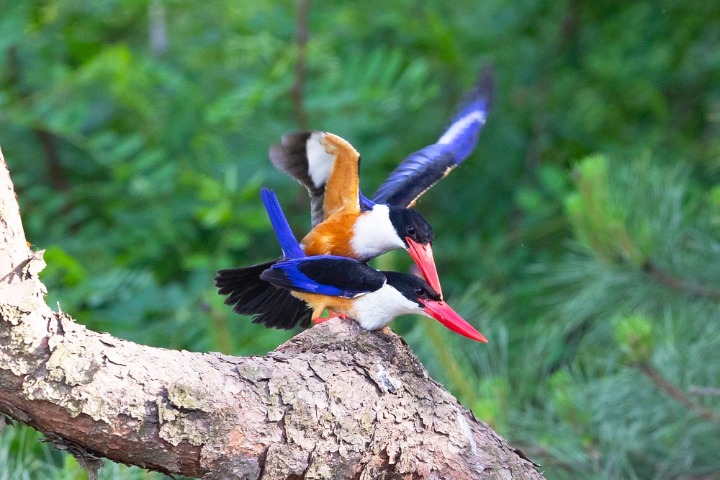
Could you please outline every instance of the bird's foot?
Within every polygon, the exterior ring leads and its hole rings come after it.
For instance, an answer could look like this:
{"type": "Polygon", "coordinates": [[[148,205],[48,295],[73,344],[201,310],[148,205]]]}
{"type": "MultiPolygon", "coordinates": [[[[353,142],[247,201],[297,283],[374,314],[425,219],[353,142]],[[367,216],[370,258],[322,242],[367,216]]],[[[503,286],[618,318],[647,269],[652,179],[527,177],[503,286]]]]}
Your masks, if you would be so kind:
{"type": "Polygon", "coordinates": [[[313,318],[312,321],[313,323],[318,324],[322,323],[336,317],[345,320],[351,320],[351,317],[345,314],[328,310],[328,317],[321,317],[313,318]]]}
{"type": "Polygon", "coordinates": [[[330,318],[335,317],[345,320],[351,320],[351,317],[345,314],[329,310],[328,312],[330,318]]]}

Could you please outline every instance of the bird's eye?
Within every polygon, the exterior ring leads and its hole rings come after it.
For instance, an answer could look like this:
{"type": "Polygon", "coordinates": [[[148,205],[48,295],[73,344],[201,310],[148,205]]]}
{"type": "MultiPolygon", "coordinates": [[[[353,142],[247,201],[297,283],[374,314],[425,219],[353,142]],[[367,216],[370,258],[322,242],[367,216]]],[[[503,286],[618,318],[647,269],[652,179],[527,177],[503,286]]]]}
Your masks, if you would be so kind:
{"type": "Polygon", "coordinates": [[[413,236],[416,234],[416,230],[414,226],[412,225],[408,225],[406,228],[406,232],[409,236],[413,236]]]}
{"type": "Polygon", "coordinates": [[[419,297],[424,295],[425,293],[425,289],[421,287],[415,287],[414,290],[415,295],[419,297]]]}

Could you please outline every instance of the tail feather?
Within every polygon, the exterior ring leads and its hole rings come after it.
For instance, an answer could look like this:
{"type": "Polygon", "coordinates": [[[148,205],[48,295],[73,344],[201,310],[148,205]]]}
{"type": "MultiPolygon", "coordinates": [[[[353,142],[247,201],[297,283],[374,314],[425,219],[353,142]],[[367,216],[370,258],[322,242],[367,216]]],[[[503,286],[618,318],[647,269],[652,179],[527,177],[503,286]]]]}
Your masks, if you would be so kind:
{"type": "Polygon", "coordinates": [[[269,306],[273,309],[267,313],[257,317],[252,321],[282,329],[291,329],[298,325],[304,328],[308,327],[311,321],[312,311],[305,303],[294,297],[287,290],[281,289],[283,295],[274,296],[269,306]],[[274,311],[285,312],[284,316],[275,315],[274,311]]]}
{"type": "Polygon", "coordinates": [[[261,264],[242,268],[221,270],[216,273],[215,283],[221,295],[226,295],[225,303],[233,307],[235,313],[252,316],[253,322],[263,324],[269,327],[284,329],[290,329],[298,326],[309,327],[312,310],[302,301],[292,296],[288,290],[280,289],[261,279],[260,274],[265,270],[273,265],[276,261],[272,261],[261,264]]]}
{"type": "Polygon", "coordinates": [[[277,238],[280,244],[285,258],[300,258],[305,257],[305,253],[299,245],[292,231],[276,196],[273,191],[263,187],[261,190],[261,197],[269,217],[277,238]]]}

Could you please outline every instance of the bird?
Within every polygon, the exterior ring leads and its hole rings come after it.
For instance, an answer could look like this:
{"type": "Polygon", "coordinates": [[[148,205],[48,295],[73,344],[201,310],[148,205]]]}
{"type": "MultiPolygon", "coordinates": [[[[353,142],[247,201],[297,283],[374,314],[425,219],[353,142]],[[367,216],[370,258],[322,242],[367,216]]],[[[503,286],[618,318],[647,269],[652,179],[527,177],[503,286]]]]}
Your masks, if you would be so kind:
{"type": "Polygon", "coordinates": [[[307,256],[295,238],[274,193],[267,189],[261,189],[261,195],[276,235],[281,245],[283,256],[279,261],[274,262],[260,274],[260,278],[276,287],[290,290],[293,296],[302,300],[312,311],[312,317],[318,317],[327,308],[355,320],[364,330],[380,330],[397,316],[405,314],[420,314],[437,320],[452,331],[480,342],[487,342],[486,338],[469,324],[447,304],[435,290],[422,279],[411,274],[376,270],[360,260],[334,255],[307,256]]]}
{"type": "Polygon", "coordinates": [[[306,187],[311,197],[312,230],[300,241],[306,254],[312,255],[333,254],[366,261],[394,249],[407,250],[432,288],[443,295],[435,263],[432,248],[434,232],[430,224],[422,215],[412,208],[420,196],[458,166],[472,153],[490,109],[493,86],[493,74],[488,68],[481,72],[474,88],[469,91],[449,126],[437,142],[411,154],[388,176],[371,199],[364,196],[359,190],[359,167],[360,155],[350,143],[335,134],[321,131],[304,131],[285,134],[280,143],[270,147],[269,156],[274,166],[306,187]]]}
{"type": "MultiPolygon", "coordinates": [[[[459,165],[472,152],[491,106],[493,86],[492,71],[482,71],[475,87],[468,93],[450,124],[438,141],[408,156],[388,177],[370,201],[359,190],[359,155],[349,143],[337,136],[323,132],[301,132],[285,135],[279,144],[270,148],[270,159],[277,168],[287,173],[307,187],[311,196],[313,230],[303,240],[302,247],[307,255],[334,254],[365,261],[392,249],[401,248],[408,250],[435,291],[443,295],[432,253],[433,229],[420,213],[410,208],[421,194],[459,165]],[[351,177],[347,184],[340,180],[341,188],[326,188],[331,172],[336,172],[333,178],[351,177]],[[334,211],[346,201],[350,212],[334,211]],[[346,187],[351,190],[351,195],[342,193],[346,187]],[[334,214],[332,221],[323,221],[334,214]],[[335,155],[341,160],[336,166],[335,155]],[[325,203],[325,191],[329,199],[325,203]],[[356,198],[360,208],[356,208],[356,198]]],[[[218,270],[214,281],[220,294],[227,296],[225,303],[232,306],[235,313],[252,316],[252,321],[273,328],[290,329],[296,326],[307,327],[312,317],[299,299],[259,278],[260,274],[275,262],[267,262],[249,267],[218,270]]]]}

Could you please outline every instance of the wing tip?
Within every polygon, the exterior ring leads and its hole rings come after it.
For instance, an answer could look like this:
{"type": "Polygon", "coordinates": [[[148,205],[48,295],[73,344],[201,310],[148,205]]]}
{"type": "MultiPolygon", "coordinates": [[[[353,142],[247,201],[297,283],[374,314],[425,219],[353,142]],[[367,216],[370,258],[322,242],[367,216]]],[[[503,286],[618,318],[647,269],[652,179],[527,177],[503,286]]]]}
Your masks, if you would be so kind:
{"type": "Polygon", "coordinates": [[[493,99],[495,90],[496,78],[495,69],[493,65],[489,64],[480,68],[477,77],[474,90],[478,92],[481,95],[488,98],[488,102],[491,103],[493,99]]]}
{"type": "Polygon", "coordinates": [[[288,171],[292,164],[297,163],[298,159],[298,155],[304,156],[306,142],[312,134],[312,131],[296,131],[283,134],[279,143],[272,144],[269,148],[268,154],[272,164],[279,170],[291,174],[291,171],[288,171]]]}
{"type": "Polygon", "coordinates": [[[476,77],[476,80],[472,88],[466,92],[455,115],[452,117],[454,122],[460,119],[464,116],[474,111],[482,111],[486,116],[494,104],[496,76],[494,67],[491,65],[486,65],[481,67],[476,77]]]}

